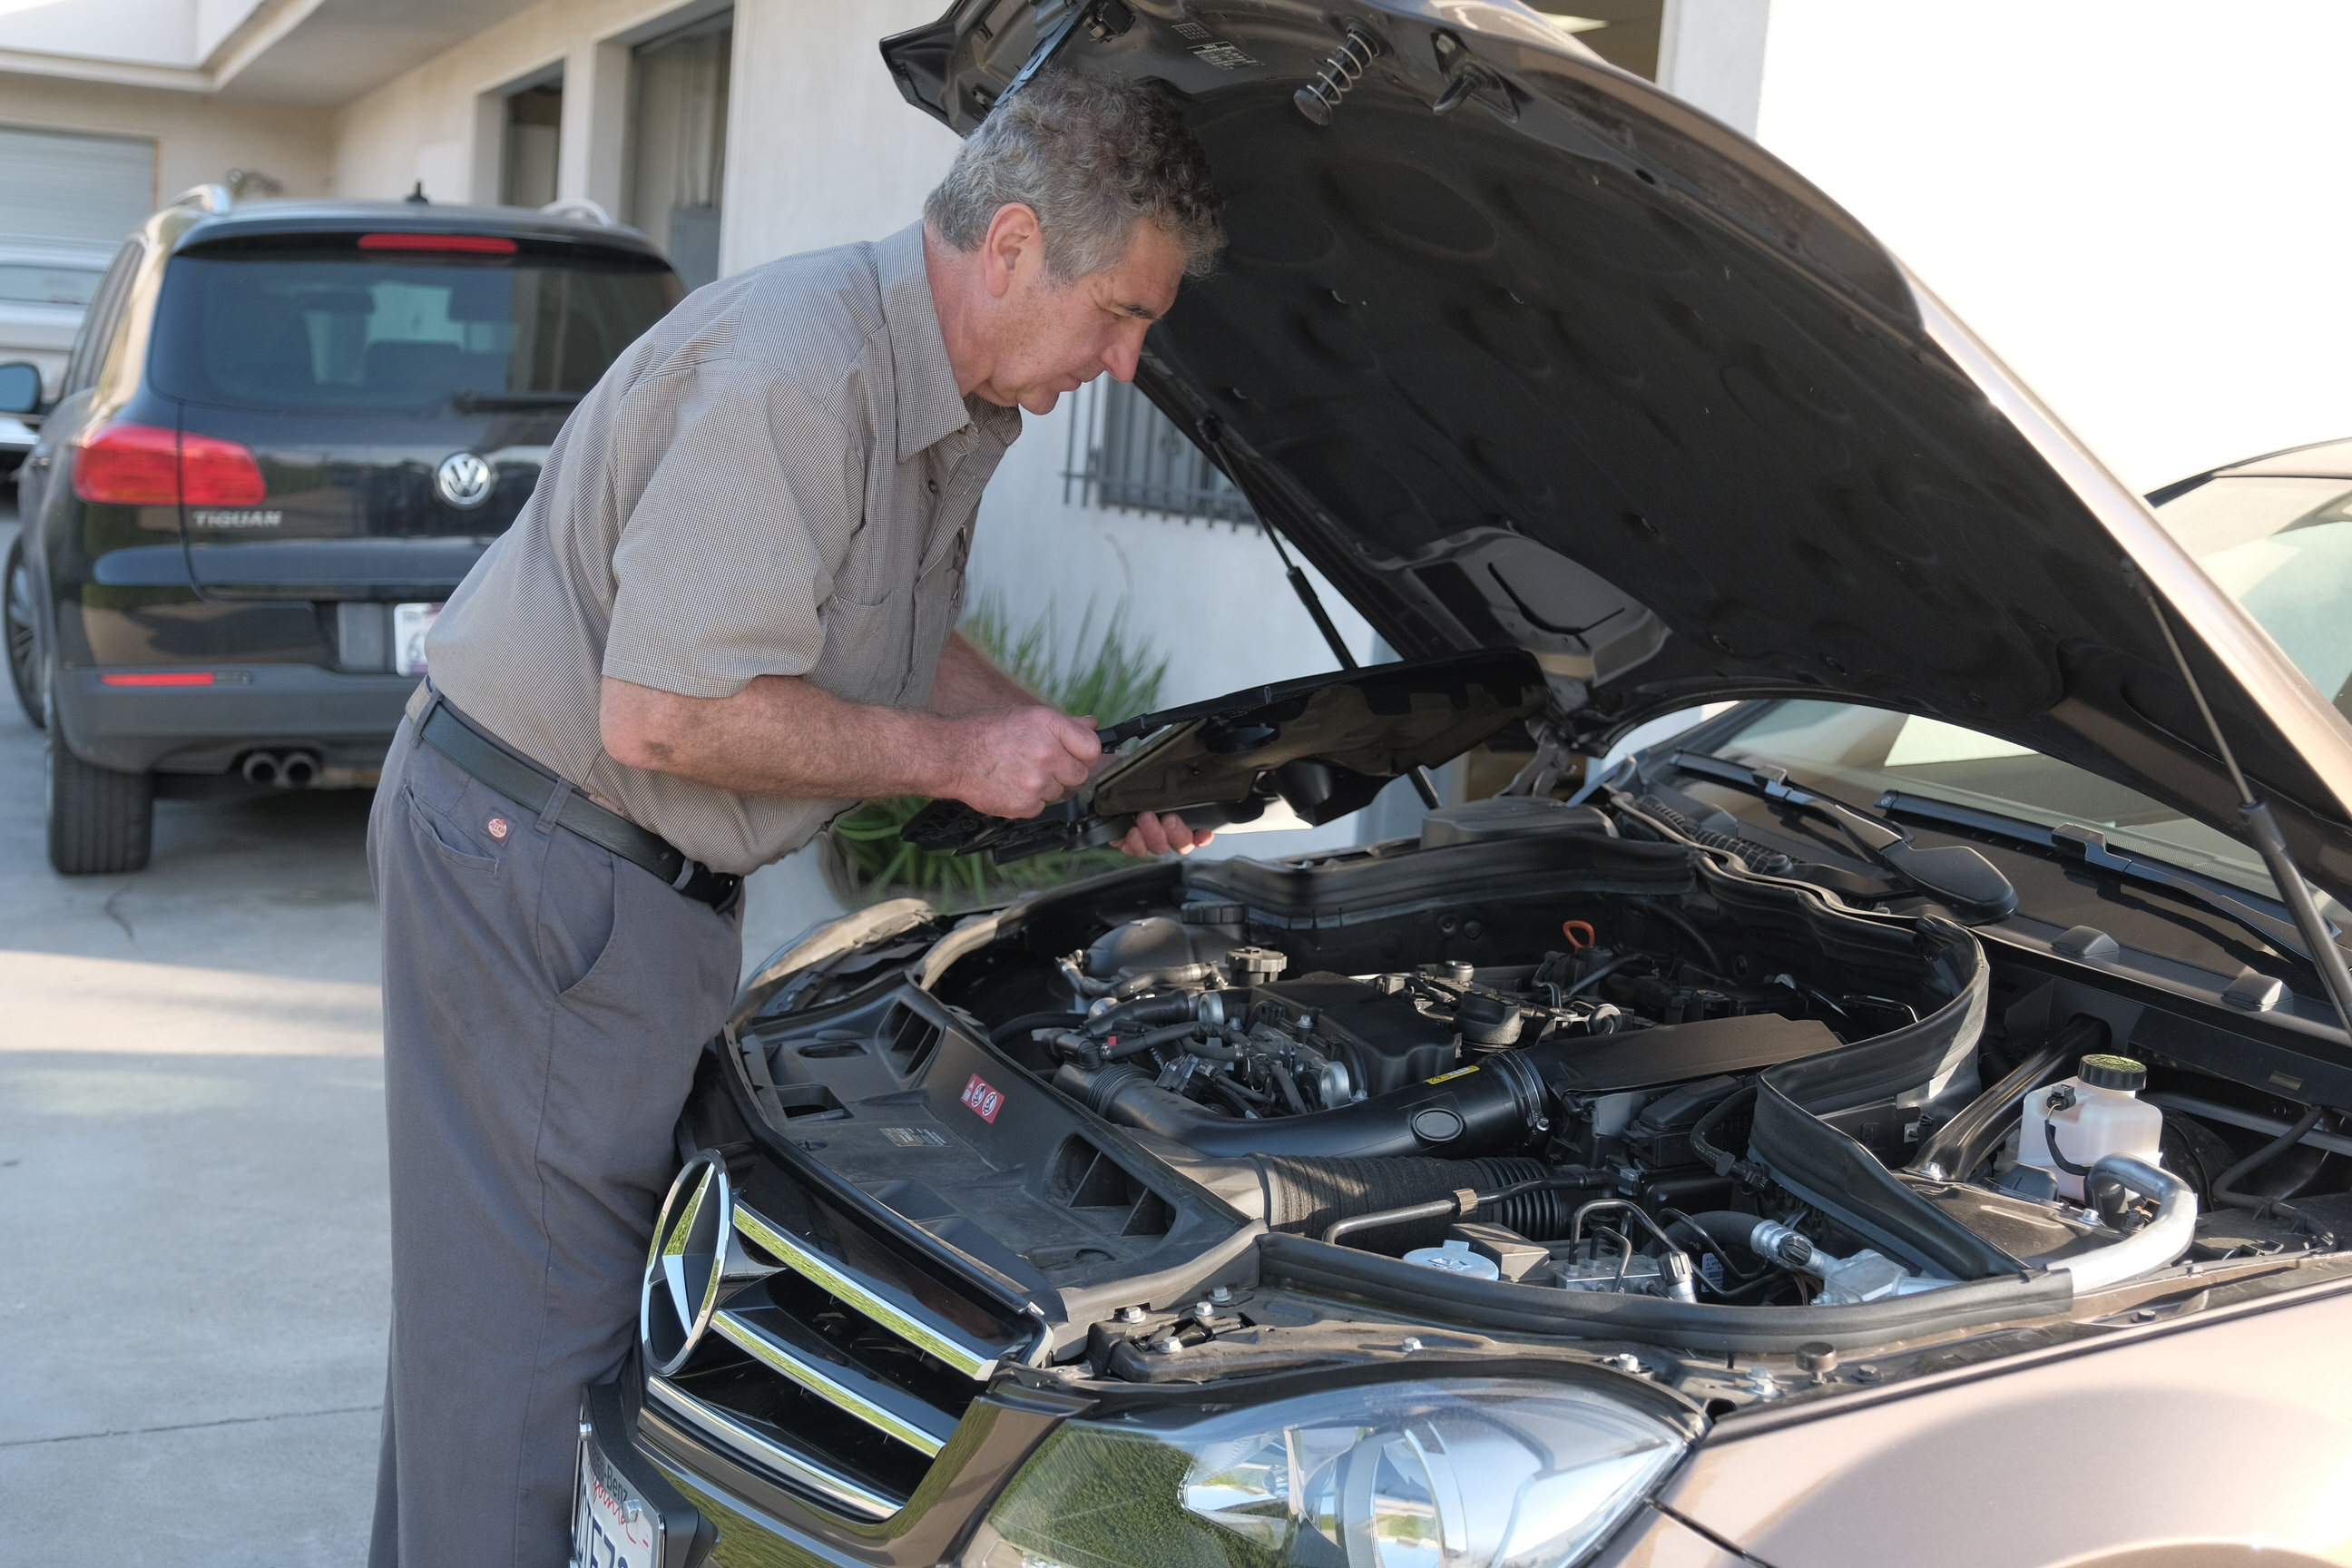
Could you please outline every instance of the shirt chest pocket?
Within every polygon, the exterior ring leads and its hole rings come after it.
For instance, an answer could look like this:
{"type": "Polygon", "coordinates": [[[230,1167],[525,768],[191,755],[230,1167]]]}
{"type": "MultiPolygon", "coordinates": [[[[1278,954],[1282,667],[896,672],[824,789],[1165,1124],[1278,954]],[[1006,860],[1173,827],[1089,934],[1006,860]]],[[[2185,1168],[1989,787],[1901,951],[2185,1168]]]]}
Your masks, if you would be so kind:
{"type": "Polygon", "coordinates": [[[910,668],[912,606],[909,594],[900,591],[872,604],[835,595],[824,609],[824,650],[811,678],[813,684],[845,701],[886,705],[896,700],[908,683],[910,668]]]}

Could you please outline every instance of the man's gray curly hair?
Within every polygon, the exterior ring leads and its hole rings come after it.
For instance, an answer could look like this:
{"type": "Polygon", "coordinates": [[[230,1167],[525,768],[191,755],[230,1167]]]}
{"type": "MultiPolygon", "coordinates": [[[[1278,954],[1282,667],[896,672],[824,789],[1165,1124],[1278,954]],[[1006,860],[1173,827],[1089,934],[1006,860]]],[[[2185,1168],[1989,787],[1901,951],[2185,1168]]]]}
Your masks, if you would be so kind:
{"type": "Polygon", "coordinates": [[[966,254],[980,247],[997,212],[1007,204],[1025,204],[1038,216],[1048,276],[1060,284],[1114,266],[1124,257],[1137,219],[1147,219],[1181,244],[1187,277],[1209,274],[1224,242],[1206,157],[1165,89],[1055,69],[1040,72],[998,103],[960,150],[948,175],[925,202],[924,217],[946,242],[966,254]]]}

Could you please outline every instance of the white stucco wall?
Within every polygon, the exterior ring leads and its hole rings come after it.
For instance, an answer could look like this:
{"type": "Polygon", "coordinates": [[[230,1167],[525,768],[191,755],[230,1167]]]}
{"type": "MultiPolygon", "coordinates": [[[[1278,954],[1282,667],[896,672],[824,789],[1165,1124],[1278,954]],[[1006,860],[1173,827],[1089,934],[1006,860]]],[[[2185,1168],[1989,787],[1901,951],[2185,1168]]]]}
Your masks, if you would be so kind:
{"type": "Polygon", "coordinates": [[[607,43],[680,9],[676,0],[543,0],[541,4],[485,29],[361,98],[337,114],[334,136],[338,194],[366,198],[398,198],[422,179],[428,196],[444,201],[496,202],[498,161],[495,147],[482,145],[497,134],[499,121],[481,112],[481,97],[552,67],[562,67],[564,99],[559,195],[594,195],[610,206],[618,190],[619,137],[593,140],[597,127],[621,125],[626,113],[625,70],[614,70],[611,51],[626,47],[607,43]]]}
{"type": "Polygon", "coordinates": [[[157,143],[157,201],[165,201],[198,184],[221,182],[231,168],[263,171],[283,183],[289,195],[317,195],[331,190],[330,115],[307,108],[224,100],[202,94],[0,71],[0,124],[153,139],[157,143]]]}
{"type": "Polygon", "coordinates": [[[2126,481],[2141,489],[2244,455],[2352,433],[2352,393],[2339,369],[2352,353],[2352,313],[2343,309],[2342,258],[2352,242],[2352,144],[2344,129],[2342,61],[2352,58],[2352,8],[2336,0],[2284,0],[2221,9],[2186,0],[1772,0],[1762,86],[1759,139],[1854,212],[2020,373],[2126,481]]]}

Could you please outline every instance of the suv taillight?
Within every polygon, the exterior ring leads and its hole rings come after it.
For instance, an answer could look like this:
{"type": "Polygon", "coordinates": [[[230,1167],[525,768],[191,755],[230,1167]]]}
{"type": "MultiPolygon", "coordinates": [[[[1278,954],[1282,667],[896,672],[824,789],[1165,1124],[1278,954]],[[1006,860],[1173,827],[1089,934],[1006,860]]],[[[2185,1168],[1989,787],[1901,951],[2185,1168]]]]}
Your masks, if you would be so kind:
{"type": "Polygon", "coordinates": [[[266,484],[254,454],[244,446],[226,439],[129,423],[104,425],[78,442],[73,472],[73,489],[84,500],[135,505],[252,506],[266,498],[266,484]]]}

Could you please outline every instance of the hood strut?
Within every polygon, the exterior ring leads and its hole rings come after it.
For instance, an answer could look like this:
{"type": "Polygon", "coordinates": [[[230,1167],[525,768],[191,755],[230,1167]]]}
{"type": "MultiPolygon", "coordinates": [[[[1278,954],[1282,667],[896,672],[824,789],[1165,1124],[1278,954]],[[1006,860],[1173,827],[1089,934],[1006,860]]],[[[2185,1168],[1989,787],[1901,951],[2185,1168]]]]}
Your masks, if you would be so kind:
{"type": "Polygon", "coordinates": [[[2270,872],[2310,951],[2311,957],[2348,1038],[2352,1038],[2352,975],[2266,802],[2257,797],[2240,767],[2162,605],[2147,581],[2134,576],[2184,682],[2192,696],[2240,797],[2239,812],[2253,845],[2270,872]]]}

